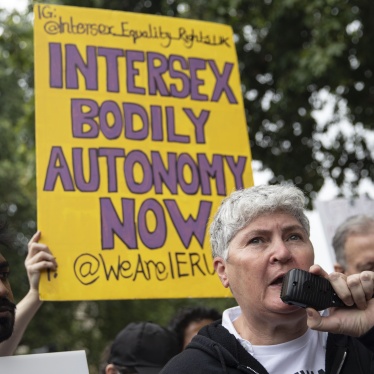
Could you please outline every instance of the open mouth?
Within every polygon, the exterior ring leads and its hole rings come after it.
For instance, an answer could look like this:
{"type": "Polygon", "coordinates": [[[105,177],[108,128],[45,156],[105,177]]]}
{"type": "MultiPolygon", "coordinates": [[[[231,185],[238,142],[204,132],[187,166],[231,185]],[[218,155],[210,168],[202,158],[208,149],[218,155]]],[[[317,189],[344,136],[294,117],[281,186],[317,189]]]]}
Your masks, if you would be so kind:
{"type": "Polygon", "coordinates": [[[284,275],[282,275],[280,276],[275,279],[274,280],[270,285],[282,285],[284,277],[284,275]]]}

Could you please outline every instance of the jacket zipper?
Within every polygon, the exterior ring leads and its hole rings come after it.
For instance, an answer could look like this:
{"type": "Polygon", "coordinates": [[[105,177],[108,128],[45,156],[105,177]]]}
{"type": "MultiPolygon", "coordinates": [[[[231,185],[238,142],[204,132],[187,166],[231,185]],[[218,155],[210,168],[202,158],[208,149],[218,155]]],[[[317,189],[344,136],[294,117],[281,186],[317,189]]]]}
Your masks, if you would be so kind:
{"type": "Polygon", "coordinates": [[[340,374],[341,371],[347,355],[347,351],[345,350],[343,353],[343,355],[340,363],[336,371],[331,373],[332,374],[340,374]]]}
{"type": "Polygon", "coordinates": [[[253,373],[255,374],[259,374],[259,373],[250,367],[248,366],[243,365],[239,365],[239,367],[243,367],[249,370],[253,373]]]}

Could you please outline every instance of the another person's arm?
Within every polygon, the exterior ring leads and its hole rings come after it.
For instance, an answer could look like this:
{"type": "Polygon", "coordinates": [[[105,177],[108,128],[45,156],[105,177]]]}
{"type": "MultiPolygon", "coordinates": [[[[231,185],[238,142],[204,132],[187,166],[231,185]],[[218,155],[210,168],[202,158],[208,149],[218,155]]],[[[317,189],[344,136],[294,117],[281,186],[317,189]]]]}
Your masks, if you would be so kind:
{"type": "Polygon", "coordinates": [[[22,338],[25,331],[28,325],[40,307],[42,302],[39,298],[39,284],[41,272],[48,269],[56,270],[57,264],[55,259],[47,246],[39,242],[41,235],[40,231],[37,231],[28,243],[28,254],[25,261],[25,265],[30,285],[30,289],[23,299],[17,304],[14,329],[12,336],[7,340],[1,343],[0,344],[0,356],[6,356],[13,355],[22,338]]]}

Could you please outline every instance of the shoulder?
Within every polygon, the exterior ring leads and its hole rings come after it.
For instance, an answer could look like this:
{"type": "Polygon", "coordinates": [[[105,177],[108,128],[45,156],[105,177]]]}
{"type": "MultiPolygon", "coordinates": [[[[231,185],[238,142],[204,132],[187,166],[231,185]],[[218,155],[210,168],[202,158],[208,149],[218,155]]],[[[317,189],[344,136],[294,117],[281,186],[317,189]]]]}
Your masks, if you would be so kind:
{"type": "Polygon", "coordinates": [[[358,339],[363,345],[374,353],[374,327],[373,327],[365,334],[358,338],[358,339]]]}
{"type": "Polygon", "coordinates": [[[221,371],[221,367],[215,358],[207,352],[207,350],[200,349],[196,345],[192,346],[189,346],[183,351],[171,359],[166,365],[163,369],[160,374],[188,374],[192,373],[197,374],[215,373],[214,367],[217,366],[219,374],[221,371]]]}

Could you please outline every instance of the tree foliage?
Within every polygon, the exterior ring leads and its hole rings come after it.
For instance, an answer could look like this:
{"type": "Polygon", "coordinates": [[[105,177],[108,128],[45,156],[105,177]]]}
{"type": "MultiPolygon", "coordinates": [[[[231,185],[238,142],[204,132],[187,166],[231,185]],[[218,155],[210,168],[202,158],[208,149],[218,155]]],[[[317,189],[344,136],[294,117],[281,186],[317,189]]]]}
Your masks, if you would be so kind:
{"type": "MultiPolygon", "coordinates": [[[[373,2],[360,0],[311,0],[307,2],[292,0],[277,1],[267,0],[140,0],[55,0],[48,3],[118,10],[190,18],[229,24],[234,29],[252,157],[275,175],[270,182],[292,181],[309,194],[310,203],[327,178],[331,178],[344,194],[355,195],[360,181],[366,178],[373,181],[374,169],[373,162],[374,56],[371,52],[374,36],[374,29],[371,22],[374,9],[373,2]],[[329,104],[332,109],[330,118],[321,120],[317,113],[329,104]]],[[[15,272],[12,281],[17,300],[27,291],[27,281],[23,266],[26,241],[36,229],[35,194],[35,167],[32,22],[30,16],[15,13],[8,15],[0,10],[0,190],[1,196],[0,215],[8,216],[18,236],[20,245],[15,253],[9,254],[15,272]]],[[[129,321],[146,319],[165,324],[177,307],[189,303],[203,302],[221,309],[233,300],[150,300],[146,301],[119,301],[72,303],[45,303],[25,335],[23,343],[34,349],[46,345],[58,350],[73,349],[86,349],[94,374],[100,354],[106,343],[129,321]]]]}
{"type": "MultiPolygon", "coordinates": [[[[1,196],[0,213],[2,217],[8,218],[17,236],[17,244],[16,251],[8,254],[8,259],[14,264],[23,266],[23,257],[17,256],[25,253],[24,245],[27,240],[28,235],[35,231],[36,224],[35,219],[35,208],[36,204],[35,187],[34,119],[33,86],[33,62],[32,28],[29,21],[17,14],[7,16],[1,11],[0,16],[0,125],[1,132],[0,143],[0,192],[1,196]]],[[[24,293],[27,289],[27,281],[22,270],[22,276],[11,275],[17,280],[14,287],[15,294],[24,293]]]]}

